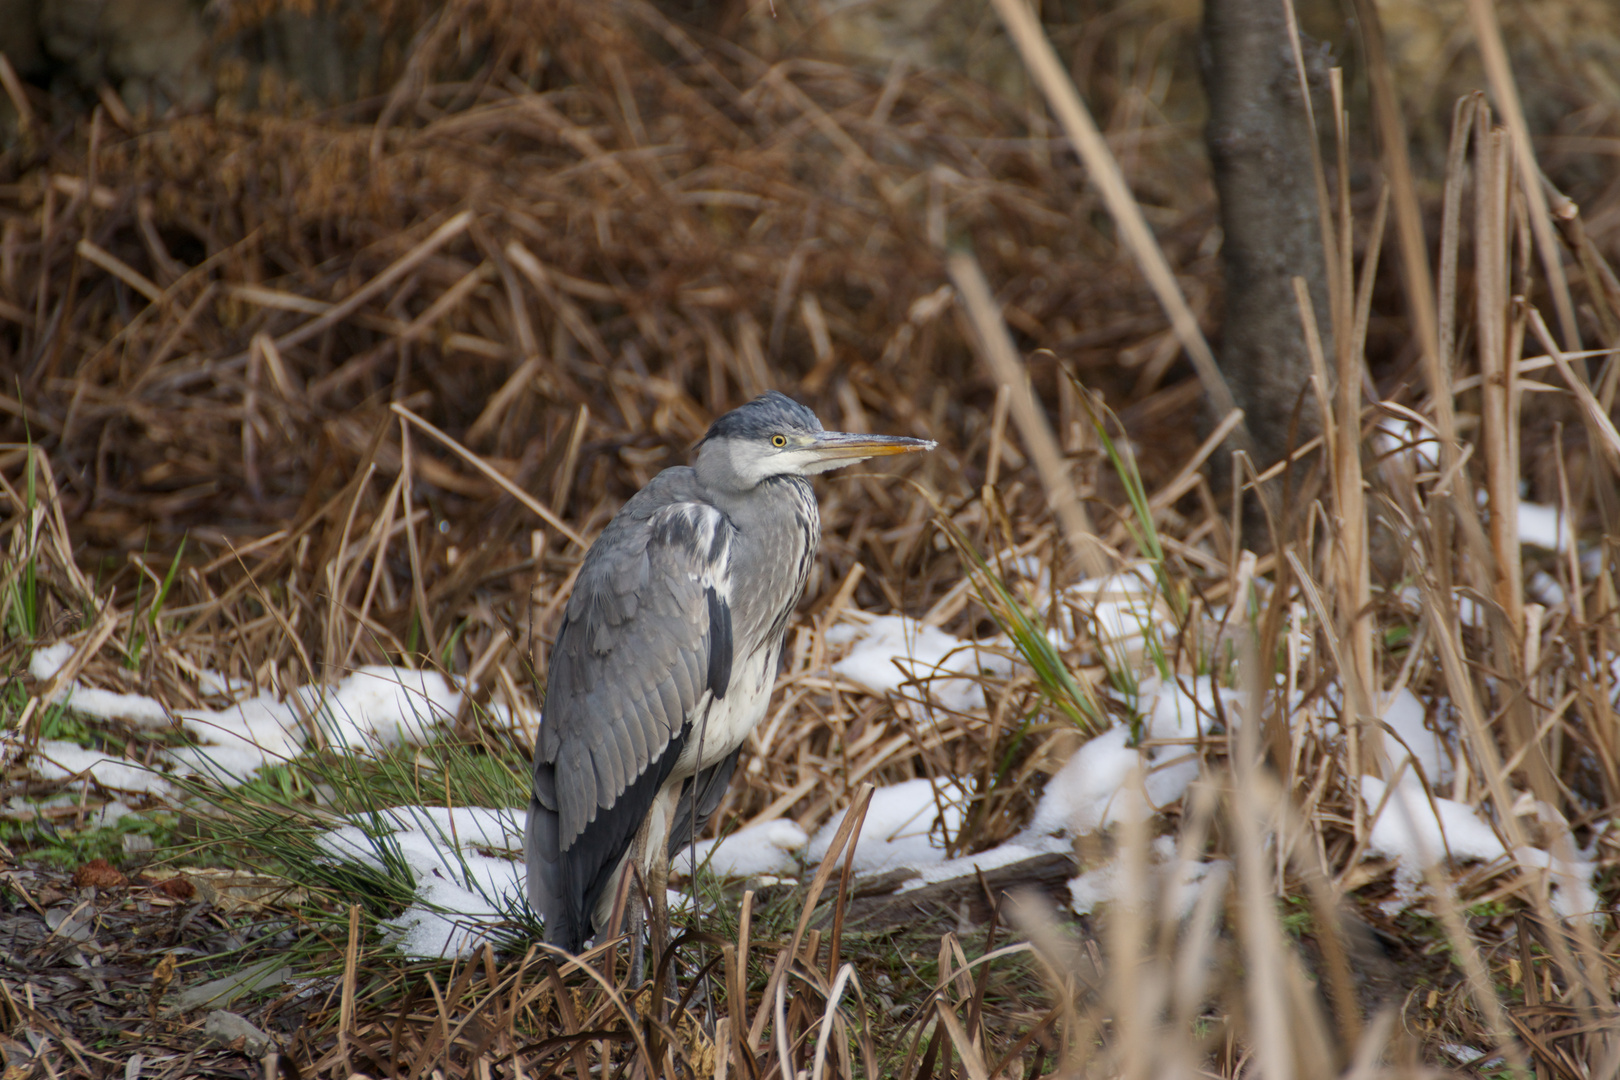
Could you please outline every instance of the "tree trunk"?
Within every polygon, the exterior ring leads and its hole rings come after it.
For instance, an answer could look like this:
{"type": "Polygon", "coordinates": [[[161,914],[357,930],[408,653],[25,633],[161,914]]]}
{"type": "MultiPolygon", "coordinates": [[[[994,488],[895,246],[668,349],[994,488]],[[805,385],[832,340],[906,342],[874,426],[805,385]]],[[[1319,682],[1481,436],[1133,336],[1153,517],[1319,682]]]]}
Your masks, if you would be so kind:
{"type": "Polygon", "coordinates": [[[1263,467],[1320,432],[1321,407],[1309,389],[1311,366],[1292,280],[1303,276],[1308,286],[1331,378],[1334,354],[1325,258],[1311,152],[1313,133],[1304,108],[1281,0],[1206,0],[1201,57],[1210,112],[1205,136],[1220,204],[1225,301],[1223,337],[1218,359],[1246,419],[1263,467]]]}

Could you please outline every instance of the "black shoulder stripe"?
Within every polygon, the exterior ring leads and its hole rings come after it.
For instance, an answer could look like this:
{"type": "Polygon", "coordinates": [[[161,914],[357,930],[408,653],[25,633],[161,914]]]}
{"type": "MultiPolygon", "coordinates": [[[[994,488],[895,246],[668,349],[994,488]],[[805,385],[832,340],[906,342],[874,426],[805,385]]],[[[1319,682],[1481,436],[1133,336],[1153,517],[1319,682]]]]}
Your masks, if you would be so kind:
{"type": "Polygon", "coordinates": [[[733,657],[732,621],[729,606],[711,586],[705,589],[710,621],[708,678],[707,685],[717,699],[723,699],[729,686],[733,657]]]}

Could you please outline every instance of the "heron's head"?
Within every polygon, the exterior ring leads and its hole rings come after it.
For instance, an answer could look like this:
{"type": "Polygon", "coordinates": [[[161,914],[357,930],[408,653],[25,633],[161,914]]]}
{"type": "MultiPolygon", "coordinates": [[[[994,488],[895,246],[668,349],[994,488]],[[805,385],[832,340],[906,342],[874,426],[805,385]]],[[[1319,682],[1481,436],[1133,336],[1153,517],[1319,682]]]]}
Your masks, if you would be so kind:
{"type": "Polygon", "coordinates": [[[780,393],[771,391],[715,420],[698,449],[696,467],[700,477],[706,484],[733,490],[748,490],[774,475],[811,475],[874,457],[933,449],[935,442],[899,436],[884,436],[825,431],[813,411],[780,393]]]}

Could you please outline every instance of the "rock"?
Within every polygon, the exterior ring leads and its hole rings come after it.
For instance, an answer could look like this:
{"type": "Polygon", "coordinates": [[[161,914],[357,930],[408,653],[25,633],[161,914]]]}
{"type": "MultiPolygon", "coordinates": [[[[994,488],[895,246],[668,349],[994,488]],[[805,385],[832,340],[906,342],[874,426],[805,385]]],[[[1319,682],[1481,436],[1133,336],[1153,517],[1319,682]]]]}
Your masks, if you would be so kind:
{"type": "Polygon", "coordinates": [[[239,1049],[251,1058],[261,1057],[276,1045],[274,1038],[238,1014],[223,1009],[210,1012],[205,1022],[204,1032],[207,1037],[230,1048],[239,1049]]]}
{"type": "Polygon", "coordinates": [[[36,75],[45,69],[45,58],[39,41],[38,26],[38,11],[41,0],[0,0],[0,52],[4,52],[18,74],[24,78],[36,75]]]}
{"type": "Polygon", "coordinates": [[[93,911],[88,918],[82,916],[81,905],[52,907],[45,912],[45,924],[57,938],[72,942],[84,942],[89,940],[92,934],[88,919],[93,917],[93,911]]]}
{"type": "Polygon", "coordinates": [[[203,22],[203,4],[193,0],[61,0],[40,6],[39,29],[44,51],[53,59],[70,68],[80,85],[93,88],[103,81],[116,85],[133,113],[149,109],[156,115],[173,105],[191,109],[206,106],[213,94],[205,68],[210,38],[203,22]]]}
{"type": "Polygon", "coordinates": [[[183,1014],[210,1005],[217,1006],[226,1004],[247,993],[266,990],[279,986],[291,977],[293,969],[283,963],[279,957],[272,957],[246,966],[234,973],[185,990],[174,999],[169,1011],[173,1015],[183,1014]]]}

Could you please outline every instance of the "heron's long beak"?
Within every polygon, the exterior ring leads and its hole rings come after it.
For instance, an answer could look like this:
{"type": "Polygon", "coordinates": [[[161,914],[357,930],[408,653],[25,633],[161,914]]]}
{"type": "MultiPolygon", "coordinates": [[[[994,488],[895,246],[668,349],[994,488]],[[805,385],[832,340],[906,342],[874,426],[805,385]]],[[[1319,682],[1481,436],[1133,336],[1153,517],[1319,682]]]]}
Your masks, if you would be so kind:
{"type": "Polygon", "coordinates": [[[815,435],[808,449],[820,461],[847,464],[872,457],[893,455],[931,450],[937,445],[934,441],[900,436],[888,436],[833,432],[822,432],[815,435]]]}

